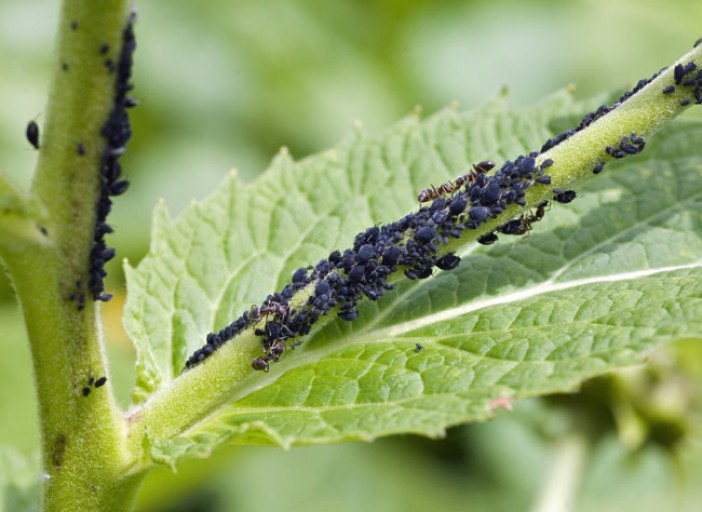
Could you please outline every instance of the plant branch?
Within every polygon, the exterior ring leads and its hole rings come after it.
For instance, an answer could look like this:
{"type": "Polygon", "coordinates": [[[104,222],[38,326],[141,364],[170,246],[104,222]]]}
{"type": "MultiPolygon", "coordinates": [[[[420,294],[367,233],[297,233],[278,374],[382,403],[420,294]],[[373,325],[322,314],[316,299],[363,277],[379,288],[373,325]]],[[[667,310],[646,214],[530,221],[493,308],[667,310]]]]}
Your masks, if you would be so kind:
{"type": "Polygon", "coordinates": [[[63,4],[59,23],[57,52],[52,86],[30,198],[43,214],[43,223],[26,223],[23,228],[35,232],[28,242],[2,254],[20,301],[30,341],[38,396],[44,481],[44,507],[46,511],[61,510],[129,510],[141,476],[125,472],[134,463],[125,448],[125,424],[112,392],[100,324],[98,306],[87,297],[98,205],[103,192],[104,152],[110,143],[104,132],[115,103],[116,70],[126,26],[131,23],[129,2],[125,0],[65,0],[63,4]]]}

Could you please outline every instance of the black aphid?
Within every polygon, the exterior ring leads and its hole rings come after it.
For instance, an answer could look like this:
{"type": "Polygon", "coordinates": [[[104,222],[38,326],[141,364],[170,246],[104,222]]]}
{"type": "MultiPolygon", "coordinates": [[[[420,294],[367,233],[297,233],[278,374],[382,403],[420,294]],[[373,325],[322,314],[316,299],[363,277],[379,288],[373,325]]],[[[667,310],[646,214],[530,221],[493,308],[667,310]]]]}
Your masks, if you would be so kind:
{"type": "Polygon", "coordinates": [[[107,377],[104,376],[99,378],[95,381],[94,386],[96,388],[102,387],[107,381],[107,377]]]}
{"type": "Polygon", "coordinates": [[[330,284],[324,281],[319,281],[316,286],[315,291],[315,295],[319,297],[322,296],[326,296],[330,295],[332,290],[330,284]]]}
{"type": "Polygon", "coordinates": [[[26,135],[27,139],[30,143],[35,149],[39,149],[40,145],[39,144],[39,128],[36,122],[33,120],[28,123],[26,130],[26,135]]]}
{"type": "Polygon", "coordinates": [[[103,55],[107,54],[109,50],[109,45],[105,43],[101,45],[99,49],[99,53],[103,55]]]}
{"type": "Polygon", "coordinates": [[[572,202],[576,197],[576,192],[573,190],[566,190],[555,188],[553,189],[554,195],[554,200],[560,203],[566,204],[572,202]]]}
{"type": "Polygon", "coordinates": [[[666,87],[662,90],[663,94],[671,94],[675,92],[675,87],[671,85],[666,87]]]}
{"type": "Polygon", "coordinates": [[[350,321],[351,321],[357,318],[359,314],[357,310],[351,310],[349,311],[341,311],[338,316],[343,320],[350,321]]]}
{"type": "Polygon", "coordinates": [[[476,240],[481,244],[484,245],[490,245],[498,241],[498,235],[493,232],[485,234],[476,240]]]}
{"type": "Polygon", "coordinates": [[[416,343],[415,347],[415,351],[417,352],[421,352],[424,348],[420,343],[416,343]]]}
{"type": "Polygon", "coordinates": [[[415,240],[421,243],[428,243],[432,241],[436,237],[437,233],[436,233],[435,229],[429,226],[424,226],[417,230],[415,236],[415,240]]]}
{"type": "Polygon", "coordinates": [[[363,262],[367,261],[375,257],[375,250],[373,244],[363,244],[359,249],[357,253],[359,260],[363,262]]]}
{"type": "Polygon", "coordinates": [[[488,218],[490,211],[487,207],[483,206],[475,206],[470,209],[469,214],[470,219],[478,223],[484,222],[488,218]]]}
{"type": "Polygon", "coordinates": [[[292,278],[292,282],[295,283],[306,283],[307,279],[307,269],[305,268],[299,268],[293,273],[292,278]]]}
{"type": "Polygon", "coordinates": [[[440,269],[445,271],[450,270],[457,268],[460,263],[461,258],[452,253],[449,253],[436,260],[436,266],[440,269]]]}
{"type": "Polygon", "coordinates": [[[110,185],[109,190],[109,194],[112,196],[117,196],[122,194],[128,189],[129,183],[127,180],[122,179],[115,182],[110,185]]]}
{"type": "Polygon", "coordinates": [[[90,394],[91,390],[91,388],[89,387],[83,387],[82,390],[82,394],[85,398],[86,397],[90,394]]]}
{"type": "Polygon", "coordinates": [[[352,268],[348,275],[349,283],[359,283],[363,281],[365,276],[365,267],[362,265],[357,265],[352,268]]]}
{"type": "Polygon", "coordinates": [[[85,155],[85,148],[83,144],[84,143],[78,143],[76,149],[78,155],[81,156],[85,155]]]}
{"type": "Polygon", "coordinates": [[[448,209],[448,213],[453,216],[456,216],[462,213],[465,209],[467,205],[467,201],[465,197],[461,196],[456,196],[451,202],[448,209]]]}
{"type": "Polygon", "coordinates": [[[594,167],[592,172],[595,174],[599,174],[603,169],[605,165],[605,162],[601,161],[600,161],[594,167]]]}

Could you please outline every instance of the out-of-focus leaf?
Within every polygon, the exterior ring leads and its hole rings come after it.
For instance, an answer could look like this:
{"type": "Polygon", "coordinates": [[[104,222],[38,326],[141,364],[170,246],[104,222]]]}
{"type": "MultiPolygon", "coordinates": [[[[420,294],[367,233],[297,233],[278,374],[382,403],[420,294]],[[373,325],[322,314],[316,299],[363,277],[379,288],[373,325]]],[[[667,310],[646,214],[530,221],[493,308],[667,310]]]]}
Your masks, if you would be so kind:
{"type": "Polygon", "coordinates": [[[36,419],[37,403],[33,383],[32,366],[29,345],[22,321],[17,306],[13,305],[0,306],[0,350],[4,356],[0,360],[0,430],[0,445],[10,445],[23,452],[31,453],[39,448],[39,431],[36,419]]]}
{"type": "Polygon", "coordinates": [[[37,511],[41,509],[40,504],[41,488],[39,464],[37,458],[29,458],[8,447],[0,447],[0,512],[24,512],[37,511]]]}

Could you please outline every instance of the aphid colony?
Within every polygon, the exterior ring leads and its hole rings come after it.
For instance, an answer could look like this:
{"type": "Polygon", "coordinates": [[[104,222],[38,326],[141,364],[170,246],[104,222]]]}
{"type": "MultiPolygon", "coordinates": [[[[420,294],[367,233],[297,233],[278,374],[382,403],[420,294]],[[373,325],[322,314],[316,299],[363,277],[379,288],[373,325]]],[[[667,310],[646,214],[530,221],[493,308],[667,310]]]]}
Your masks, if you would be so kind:
{"type": "MultiPolygon", "coordinates": [[[[676,86],[691,93],[695,101],[695,104],[702,104],[702,69],[698,70],[694,62],[689,62],[686,64],[679,64],[674,67],[674,79],[676,86]],[[698,71],[693,74],[696,69],[698,71]]],[[[672,94],[676,91],[676,87],[671,85],[663,89],[663,94],[672,94]]],[[[691,99],[688,97],[681,99],[680,104],[685,107],[691,103],[691,99]]]]}
{"type": "MultiPolygon", "coordinates": [[[[525,205],[525,191],[532,186],[545,184],[543,168],[552,165],[550,161],[537,165],[534,156],[520,156],[513,162],[508,160],[492,177],[478,171],[465,180],[465,188],[450,196],[445,192],[434,199],[430,205],[395,222],[379,227],[372,227],[356,236],[353,247],[343,252],[335,251],[311,268],[300,268],[292,275],[292,281],[278,293],[270,295],[261,306],[255,306],[222,330],[207,336],[207,344],[195,352],[186,362],[187,369],[201,362],[244,329],[262,322],[254,332],[261,337],[264,354],[253,361],[252,366],[258,370],[267,370],[271,362],[277,361],[287,348],[294,347],[318,319],[334,310],[339,318],[350,321],[358,316],[358,304],[363,299],[377,300],[394,286],[388,282],[388,277],[401,269],[408,279],[424,279],[431,276],[434,267],[450,271],[458,266],[460,258],[453,254],[439,255],[439,245],[447,243],[452,238],[459,238],[465,229],[476,229],[501,213],[511,204],[525,205]],[[314,287],[308,299],[293,308],[291,300],[299,290],[309,286],[314,287]]],[[[545,204],[538,207],[536,216],[520,219],[526,230],[543,215],[545,204]]]]}
{"type": "MultiPolygon", "coordinates": [[[[639,80],[633,89],[627,91],[612,105],[603,105],[594,111],[585,115],[581,120],[577,127],[565,131],[548,140],[540,149],[540,153],[543,153],[559,144],[590,125],[597,120],[618,107],[628,99],[642,89],[663,72],[667,68],[663,68],[658,72],[654,74],[649,78],[639,80]]],[[[602,170],[601,167],[598,172],[602,170]]]]}
{"type": "MultiPolygon", "coordinates": [[[[638,137],[635,133],[631,133],[631,135],[622,137],[619,146],[615,147],[606,145],[605,152],[616,159],[620,159],[630,155],[636,154],[644,150],[645,145],[645,141],[642,137],[638,137]]],[[[592,170],[596,175],[599,171],[592,170]]]]}
{"type": "MultiPolygon", "coordinates": [[[[91,293],[94,300],[109,301],[112,295],[104,292],[105,263],[115,257],[115,249],[106,246],[104,236],[114,230],[106,221],[112,205],[110,197],[120,195],[128,189],[128,181],[120,178],[121,174],[120,157],[125,151],[125,147],[131,136],[131,129],[127,109],[135,106],[137,102],[126,94],[134,88],[130,82],[134,51],[136,44],[133,28],[136,14],[132,13],[122,34],[122,44],[118,64],[114,65],[110,58],[104,61],[108,73],[115,75],[115,91],[112,108],[106,122],[101,128],[100,135],[107,141],[100,158],[99,170],[100,174],[100,187],[96,210],[96,219],[89,262],[87,290],[91,293]]],[[[75,291],[69,295],[69,300],[76,301],[78,309],[82,310],[85,306],[86,298],[82,281],[78,280],[75,286],[75,291]]],[[[26,137],[32,146],[39,150],[39,129],[36,121],[31,121],[26,128],[26,137]]],[[[85,144],[81,141],[75,145],[77,155],[83,157],[86,153],[85,144]]],[[[103,56],[109,52],[110,46],[103,43],[99,48],[97,54],[103,56]]],[[[70,25],[72,31],[78,30],[78,22],[74,20],[70,25]]],[[[69,65],[64,62],[61,67],[64,72],[69,72],[69,65]]]]}
{"type": "MultiPolygon", "coordinates": [[[[94,300],[108,301],[112,295],[104,292],[105,263],[115,257],[115,249],[106,246],[104,236],[113,231],[106,220],[112,205],[111,197],[124,193],[128,187],[128,181],[120,178],[121,174],[120,157],[125,151],[125,147],[131,136],[129,117],[126,109],[135,105],[135,101],[126,95],[133,87],[130,81],[134,52],[136,45],[133,29],[134,15],[132,14],[123,33],[121,50],[117,66],[108,69],[108,73],[115,73],[115,94],[112,109],[107,120],[100,132],[107,142],[100,159],[100,191],[96,210],[97,216],[94,232],[94,240],[90,255],[88,286],[94,300]]],[[[82,156],[86,153],[84,145],[81,141],[76,148],[77,155],[82,156]]],[[[99,49],[99,54],[104,56],[109,50],[109,46],[103,44],[99,49]]],[[[81,309],[83,301],[78,304],[81,309]]]]}
{"type": "MultiPolygon", "coordinates": [[[[264,322],[253,331],[261,339],[263,354],[251,363],[255,370],[269,371],[270,363],[278,361],[287,348],[295,348],[319,318],[334,310],[339,318],[350,321],[358,316],[358,304],[363,299],[377,300],[394,287],[387,278],[401,269],[408,279],[424,279],[431,276],[434,267],[444,270],[456,269],[461,258],[452,253],[439,255],[439,246],[461,236],[461,232],[467,229],[476,229],[497,216],[512,204],[526,206],[526,190],[533,186],[548,186],[553,181],[544,171],[554,163],[550,158],[537,165],[536,157],[554,147],[616,108],[651,82],[660,72],[647,79],[640,80],[633,89],[624,93],[613,106],[604,105],[584,116],[578,126],[549,139],[540,150],[504,163],[491,177],[487,173],[496,165],[489,160],[475,164],[472,171],[442,185],[422,190],[418,196],[420,204],[432,202],[397,222],[378,227],[372,227],[356,236],[353,247],[342,252],[335,251],[312,267],[299,269],[292,275],[292,282],[266,299],[261,306],[255,306],[222,330],[207,336],[207,344],[193,353],[186,363],[186,370],[200,363],[225,343],[246,328],[264,322]],[[292,304],[297,291],[313,286],[308,299],[292,304]]],[[[477,242],[488,245],[498,241],[497,232],[508,235],[526,234],[545,214],[550,201],[541,201],[534,211],[507,222],[480,237],[477,242]]],[[[689,76],[696,69],[694,63],[675,66],[674,73],[676,85],[690,88],[697,103],[702,103],[702,72],[689,76]]],[[[618,145],[603,147],[603,156],[617,159],[640,152],[645,148],[645,140],[636,134],[623,136],[618,145]]],[[[568,204],[576,198],[576,191],[553,188],[553,201],[568,204]]],[[[591,170],[598,175],[606,164],[602,159],[591,170]]],[[[671,86],[663,89],[663,94],[672,94],[671,86]]],[[[416,352],[424,348],[417,343],[416,352]]]]}

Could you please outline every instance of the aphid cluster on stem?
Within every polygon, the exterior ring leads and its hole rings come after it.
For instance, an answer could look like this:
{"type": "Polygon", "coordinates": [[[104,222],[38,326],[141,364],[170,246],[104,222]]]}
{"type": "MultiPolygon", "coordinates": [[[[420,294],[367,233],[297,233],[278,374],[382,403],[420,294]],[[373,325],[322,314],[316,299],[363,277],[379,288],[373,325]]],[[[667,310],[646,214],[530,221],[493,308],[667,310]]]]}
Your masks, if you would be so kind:
{"type": "MultiPolygon", "coordinates": [[[[100,190],[96,209],[97,215],[94,231],[94,240],[90,255],[89,276],[88,288],[94,300],[108,301],[112,296],[104,291],[105,263],[115,256],[115,250],[106,246],[104,236],[113,230],[106,221],[112,205],[111,197],[124,193],[128,187],[128,181],[121,178],[120,156],[125,152],[125,147],[131,136],[131,129],[127,109],[135,103],[127,95],[133,87],[130,81],[134,52],[136,45],[133,26],[136,16],[132,13],[123,32],[121,50],[117,66],[107,71],[115,74],[115,94],[112,108],[107,121],[103,126],[100,133],[106,141],[106,145],[101,155],[100,164],[100,190]]],[[[109,46],[103,43],[97,53],[104,56],[109,50],[109,46]]],[[[83,143],[77,145],[77,152],[80,157],[86,152],[83,143]]]]}
{"type": "MultiPolygon", "coordinates": [[[[674,78],[676,86],[690,93],[694,99],[695,104],[702,104],[702,69],[698,69],[694,62],[687,62],[689,63],[676,65],[674,69],[674,78]]],[[[691,98],[683,98],[680,105],[685,106],[690,104],[691,98]]]]}
{"type": "Polygon", "coordinates": [[[602,105],[594,111],[587,114],[583,117],[577,127],[565,131],[548,140],[540,149],[540,153],[543,153],[554,147],[590,125],[597,120],[610,112],[619,106],[632,96],[641,90],[665,70],[665,67],[658,72],[654,74],[649,78],[639,80],[634,88],[625,92],[613,105],[602,105]]]}
{"type": "MultiPolygon", "coordinates": [[[[606,153],[616,159],[620,159],[630,155],[636,154],[644,150],[645,144],[645,140],[634,133],[623,137],[617,147],[609,146],[605,148],[606,153]]],[[[595,174],[599,173],[593,170],[595,174]]]]}
{"type": "MultiPolygon", "coordinates": [[[[493,176],[485,174],[494,164],[477,164],[474,172],[460,182],[466,186],[459,190],[453,182],[450,198],[445,192],[434,198],[431,204],[393,223],[368,229],[356,236],[352,247],[342,252],[337,250],[311,268],[301,268],[294,272],[290,283],[279,292],[269,296],[261,306],[254,306],[225,328],[207,336],[207,344],[193,353],[186,363],[186,370],[198,364],[243,330],[260,322],[253,332],[261,338],[263,354],[252,361],[252,368],[267,372],[271,363],[278,361],[287,349],[294,348],[320,318],[334,311],[339,318],[349,321],[358,317],[358,305],[364,298],[376,301],[394,286],[388,282],[389,276],[401,270],[408,279],[425,279],[431,276],[435,267],[449,272],[460,264],[460,258],[452,253],[440,254],[439,247],[460,236],[465,229],[476,229],[501,213],[511,204],[526,205],[525,191],[533,185],[546,185],[544,169],[552,164],[550,160],[537,165],[534,153],[504,163],[493,176]],[[309,288],[309,297],[294,306],[290,302],[297,292],[304,288],[309,288]]],[[[537,218],[524,218],[528,226],[537,218]]]]}

